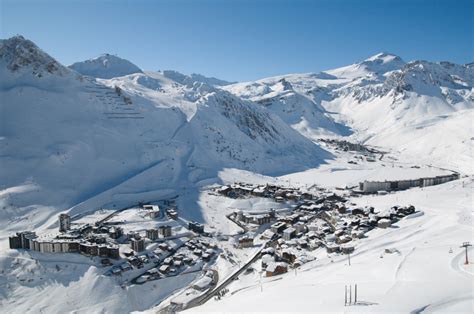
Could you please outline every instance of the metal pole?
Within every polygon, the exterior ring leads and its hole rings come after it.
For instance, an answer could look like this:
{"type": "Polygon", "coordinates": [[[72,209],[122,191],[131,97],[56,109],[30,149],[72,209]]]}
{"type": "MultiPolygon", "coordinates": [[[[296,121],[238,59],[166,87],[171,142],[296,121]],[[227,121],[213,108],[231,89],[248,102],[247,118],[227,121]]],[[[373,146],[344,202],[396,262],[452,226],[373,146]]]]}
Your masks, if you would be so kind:
{"type": "Polygon", "coordinates": [[[345,285],[345,306],[347,306],[347,285],[345,285]]]}
{"type": "Polygon", "coordinates": [[[469,264],[468,257],[468,247],[466,244],[465,249],[465,264],[467,265],[469,264]]]}
{"type": "Polygon", "coordinates": [[[472,246],[473,245],[469,243],[471,242],[463,242],[463,246],[462,244],[461,248],[464,247],[465,249],[465,264],[467,265],[469,264],[468,255],[468,247],[472,246]]]}
{"type": "Polygon", "coordinates": [[[352,285],[350,285],[349,288],[350,288],[349,291],[349,306],[352,302],[352,285]]]}
{"type": "Polygon", "coordinates": [[[357,284],[355,284],[355,291],[354,300],[354,304],[358,303],[357,302],[357,284]]]}
{"type": "Polygon", "coordinates": [[[350,253],[348,253],[348,261],[349,267],[351,264],[350,257],[350,253]]]}

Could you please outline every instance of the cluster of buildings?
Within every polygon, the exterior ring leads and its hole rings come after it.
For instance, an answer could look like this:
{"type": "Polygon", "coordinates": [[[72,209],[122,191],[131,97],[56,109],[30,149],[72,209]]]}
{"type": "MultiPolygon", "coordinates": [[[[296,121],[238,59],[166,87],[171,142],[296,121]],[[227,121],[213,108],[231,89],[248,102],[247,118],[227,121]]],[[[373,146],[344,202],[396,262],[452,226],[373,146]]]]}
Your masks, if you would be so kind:
{"type": "Polygon", "coordinates": [[[191,239],[190,241],[186,242],[183,248],[172,255],[164,259],[159,266],[158,269],[161,274],[175,273],[181,270],[185,265],[191,266],[196,264],[200,259],[204,262],[208,262],[216,253],[215,249],[216,247],[208,242],[202,240],[196,239],[191,239]]]}
{"type": "Polygon", "coordinates": [[[428,177],[416,179],[404,180],[382,181],[365,181],[359,183],[359,191],[363,193],[374,193],[380,191],[392,191],[403,190],[408,189],[414,187],[423,187],[441,184],[451,181],[459,179],[460,175],[457,173],[453,173],[445,175],[442,176],[428,177]]]}
{"type": "MultiPolygon", "coordinates": [[[[235,212],[229,216],[241,226],[246,227],[253,225],[259,225],[270,222],[269,228],[259,235],[261,239],[267,239],[270,246],[262,252],[262,267],[265,271],[267,276],[272,276],[286,272],[289,267],[297,267],[315,258],[311,251],[322,247],[329,253],[337,253],[350,254],[355,250],[354,240],[363,238],[367,232],[375,228],[387,228],[405,216],[415,213],[414,206],[400,207],[394,206],[390,210],[376,213],[374,207],[356,208],[351,208],[344,197],[334,194],[322,194],[312,199],[300,199],[293,210],[289,212],[278,212],[272,211],[264,215],[266,220],[260,220],[256,218],[263,214],[254,215],[240,211],[235,212]]],[[[237,239],[236,245],[240,248],[250,247],[254,245],[254,238],[251,233],[247,233],[237,239]]]]}
{"type": "Polygon", "coordinates": [[[205,263],[210,261],[212,257],[216,255],[217,251],[217,246],[201,237],[196,237],[180,245],[171,245],[164,242],[159,244],[158,248],[152,252],[139,255],[138,257],[143,256],[148,258],[140,264],[133,263],[130,257],[123,265],[115,266],[111,272],[116,275],[133,268],[140,268],[151,260],[153,263],[153,267],[148,269],[147,271],[137,278],[137,283],[143,283],[150,280],[154,280],[170,276],[175,276],[200,262],[205,263]]]}
{"type": "Polygon", "coordinates": [[[153,228],[145,230],[145,237],[142,237],[139,233],[133,232],[127,235],[127,236],[130,241],[130,246],[132,250],[138,253],[144,251],[146,247],[146,238],[152,241],[154,241],[160,238],[166,238],[172,236],[172,227],[168,225],[164,225],[157,228],[153,228]]]}
{"type": "Polygon", "coordinates": [[[236,245],[240,248],[246,248],[253,247],[254,245],[254,239],[252,236],[248,235],[244,235],[238,239],[238,245],[236,245]]]}
{"type": "Polygon", "coordinates": [[[289,200],[295,201],[299,201],[305,199],[312,199],[316,197],[313,193],[301,191],[300,189],[294,188],[289,188],[283,187],[276,185],[270,184],[262,185],[243,183],[235,183],[237,184],[225,185],[220,187],[215,190],[217,193],[231,198],[258,197],[273,198],[277,202],[283,202],[289,200]]]}
{"type": "Polygon", "coordinates": [[[336,147],[336,149],[338,149],[344,151],[353,151],[363,153],[380,153],[379,151],[369,148],[359,143],[353,143],[343,140],[330,139],[326,139],[320,138],[320,141],[336,147]]]}
{"type": "Polygon", "coordinates": [[[172,227],[168,225],[162,225],[157,228],[147,229],[146,232],[146,237],[151,240],[156,240],[159,238],[164,238],[172,236],[172,227]]]}
{"type": "Polygon", "coordinates": [[[375,228],[387,228],[405,216],[415,213],[415,206],[410,206],[402,207],[394,206],[390,210],[377,213],[376,214],[373,207],[359,208],[347,208],[343,203],[333,204],[330,209],[321,210],[317,212],[309,211],[302,209],[297,210],[294,214],[284,217],[279,218],[277,222],[272,225],[268,235],[275,239],[274,245],[278,252],[282,252],[282,260],[292,265],[296,262],[299,266],[309,255],[305,255],[305,251],[310,251],[324,246],[328,253],[333,253],[340,252],[345,254],[349,254],[353,252],[355,248],[352,240],[363,238],[367,232],[375,228]]]}
{"type": "Polygon", "coordinates": [[[113,237],[119,237],[124,231],[120,228],[108,228],[102,229],[96,226],[85,225],[80,228],[71,231],[71,220],[69,215],[65,214],[59,214],[59,228],[60,234],[53,238],[46,238],[38,237],[35,232],[27,231],[17,233],[9,238],[10,249],[25,249],[32,250],[44,253],[78,253],[90,256],[96,256],[117,259],[120,257],[119,252],[119,247],[115,244],[108,241],[108,237],[98,235],[103,232],[107,232],[111,231],[113,237]]]}
{"type": "Polygon", "coordinates": [[[244,212],[241,210],[238,211],[235,216],[236,216],[237,220],[247,224],[250,224],[261,225],[269,223],[274,220],[275,220],[276,214],[274,209],[271,209],[268,213],[258,214],[254,214],[246,212],[244,212]]]}

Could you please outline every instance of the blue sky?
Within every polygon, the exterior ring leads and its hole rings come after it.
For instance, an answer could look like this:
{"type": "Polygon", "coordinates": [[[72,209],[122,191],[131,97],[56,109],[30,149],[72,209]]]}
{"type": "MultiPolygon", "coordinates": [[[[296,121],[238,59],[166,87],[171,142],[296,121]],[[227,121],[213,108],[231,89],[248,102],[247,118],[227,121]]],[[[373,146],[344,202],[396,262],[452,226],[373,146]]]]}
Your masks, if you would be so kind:
{"type": "Polygon", "coordinates": [[[393,52],[406,60],[422,59],[436,61],[447,60],[459,63],[474,62],[473,31],[474,1],[382,0],[323,0],[319,1],[299,0],[221,0],[174,0],[162,1],[140,0],[55,1],[49,0],[1,0],[0,38],[7,38],[19,33],[32,40],[44,50],[66,65],[96,56],[105,52],[116,54],[131,61],[146,70],[173,69],[189,74],[193,72],[234,81],[251,80],[281,74],[301,72],[316,72],[350,64],[364,59],[381,51],[393,52]]]}

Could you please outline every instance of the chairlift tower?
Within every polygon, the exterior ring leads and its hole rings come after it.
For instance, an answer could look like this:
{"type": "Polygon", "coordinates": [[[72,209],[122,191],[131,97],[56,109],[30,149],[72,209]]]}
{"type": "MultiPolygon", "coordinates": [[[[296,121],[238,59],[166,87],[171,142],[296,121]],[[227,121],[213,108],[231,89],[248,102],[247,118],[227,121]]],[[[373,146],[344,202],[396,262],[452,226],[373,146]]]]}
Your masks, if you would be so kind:
{"type": "Polygon", "coordinates": [[[463,264],[467,265],[469,264],[468,255],[468,247],[472,246],[473,245],[469,243],[471,242],[463,242],[462,246],[461,247],[461,248],[465,248],[465,263],[463,264]]]}

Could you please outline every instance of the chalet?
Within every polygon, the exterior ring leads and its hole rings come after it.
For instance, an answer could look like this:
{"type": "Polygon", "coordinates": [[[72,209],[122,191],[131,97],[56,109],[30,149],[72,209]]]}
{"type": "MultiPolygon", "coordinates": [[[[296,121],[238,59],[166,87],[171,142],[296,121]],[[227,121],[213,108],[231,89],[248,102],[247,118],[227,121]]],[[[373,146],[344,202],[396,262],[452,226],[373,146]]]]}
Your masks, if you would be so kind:
{"type": "Polygon", "coordinates": [[[288,271],[288,266],[286,263],[282,262],[271,262],[273,263],[269,263],[266,268],[266,277],[276,276],[277,275],[285,273],[288,271]]]}
{"type": "Polygon", "coordinates": [[[307,248],[308,246],[308,241],[304,239],[298,239],[298,242],[297,240],[299,247],[303,248],[307,248]]]}
{"type": "Polygon", "coordinates": [[[153,268],[149,270],[145,273],[151,276],[158,276],[159,274],[158,275],[159,270],[157,268],[153,268]]]}
{"type": "Polygon", "coordinates": [[[350,253],[354,252],[354,246],[349,244],[345,244],[340,247],[342,253],[346,254],[350,254],[350,253]]]}
{"type": "Polygon", "coordinates": [[[316,249],[322,246],[322,242],[319,240],[310,240],[309,245],[309,249],[312,250],[316,249]]]}
{"type": "Polygon", "coordinates": [[[266,248],[262,250],[262,254],[266,254],[273,255],[275,254],[275,249],[273,247],[269,247],[267,248],[266,248]]]}
{"type": "Polygon", "coordinates": [[[162,265],[161,267],[160,265],[159,271],[164,274],[167,274],[169,271],[170,270],[170,266],[168,265],[162,265]]]}
{"type": "Polygon", "coordinates": [[[392,222],[388,219],[379,219],[377,223],[377,227],[382,228],[386,228],[390,227],[391,223],[392,222]]]}
{"type": "Polygon", "coordinates": [[[288,263],[292,264],[297,258],[297,256],[295,252],[295,249],[285,249],[287,250],[283,250],[281,258],[288,263]]]}
{"type": "Polygon", "coordinates": [[[337,238],[336,242],[340,244],[342,243],[346,243],[351,241],[352,239],[351,237],[345,234],[337,238]]]}
{"type": "Polygon", "coordinates": [[[259,197],[263,197],[266,193],[265,188],[263,187],[258,187],[252,190],[252,195],[259,197]]]}
{"type": "Polygon", "coordinates": [[[217,193],[227,196],[229,196],[229,194],[232,190],[230,186],[223,186],[217,189],[217,193]]]}
{"type": "Polygon", "coordinates": [[[164,243],[161,243],[157,246],[163,251],[168,251],[170,248],[168,244],[164,243]]]}
{"type": "Polygon", "coordinates": [[[333,243],[337,241],[337,237],[333,234],[327,234],[325,237],[325,241],[328,243],[333,243]]]}
{"type": "Polygon", "coordinates": [[[266,269],[267,265],[274,262],[275,260],[274,256],[273,256],[269,254],[264,254],[262,257],[261,261],[261,265],[262,269],[266,269]]]}
{"type": "Polygon", "coordinates": [[[275,235],[275,233],[269,229],[265,230],[261,235],[260,238],[263,239],[270,239],[274,237],[275,235]]]}
{"type": "Polygon", "coordinates": [[[352,230],[351,235],[352,238],[356,238],[360,239],[364,237],[365,233],[364,230],[352,230]]]}
{"type": "Polygon", "coordinates": [[[326,245],[327,253],[333,253],[338,252],[340,251],[340,247],[338,245],[332,244],[328,244],[326,245]]]}

